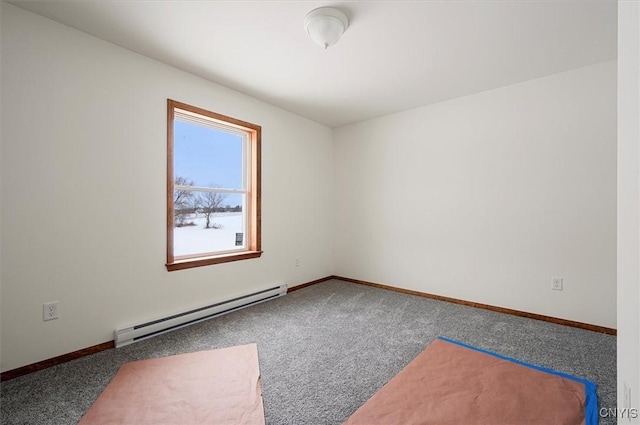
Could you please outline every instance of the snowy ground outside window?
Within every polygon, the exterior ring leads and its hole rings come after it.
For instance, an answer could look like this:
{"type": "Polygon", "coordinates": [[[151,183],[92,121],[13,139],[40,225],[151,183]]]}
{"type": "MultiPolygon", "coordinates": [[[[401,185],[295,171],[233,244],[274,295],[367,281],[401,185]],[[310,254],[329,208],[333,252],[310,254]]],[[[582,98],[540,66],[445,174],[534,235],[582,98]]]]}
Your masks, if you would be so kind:
{"type": "Polygon", "coordinates": [[[211,219],[211,223],[218,228],[205,228],[206,219],[201,215],[194,215],[187,218],[184,222],[193,222],[194,226],[174,227],[174,256],[180,256],[242,249],[246,247],[246,238],[242,213],[240,212],[227,212],[225,213],[215,213],[211,219]],[[236,246],[236,233],[243,233],[243,246],[236,246]]]}

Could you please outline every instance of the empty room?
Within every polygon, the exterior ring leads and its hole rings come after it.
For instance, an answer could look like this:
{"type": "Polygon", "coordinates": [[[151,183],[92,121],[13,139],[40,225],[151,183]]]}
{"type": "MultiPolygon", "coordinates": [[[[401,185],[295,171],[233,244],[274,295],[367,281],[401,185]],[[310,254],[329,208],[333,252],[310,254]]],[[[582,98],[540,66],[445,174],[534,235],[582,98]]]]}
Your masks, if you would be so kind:
{"type": "Polygon", "coordinates": [[[0,1],[1,60],[0,239],[0,403],[2,424],[397,424],[401,425],[640,424],[640,2],[636,1],[112,1],[16,1],[0,1]]]}

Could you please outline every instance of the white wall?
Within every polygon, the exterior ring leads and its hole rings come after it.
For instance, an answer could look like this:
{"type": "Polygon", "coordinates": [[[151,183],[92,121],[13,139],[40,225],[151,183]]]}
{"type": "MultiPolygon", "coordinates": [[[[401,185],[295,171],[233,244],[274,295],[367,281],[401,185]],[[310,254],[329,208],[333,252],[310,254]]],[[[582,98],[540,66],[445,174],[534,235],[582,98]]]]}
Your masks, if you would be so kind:
{"type": "MultiPolygon", "coordinates": [[[[618,171],[618,261],[617,266],[618,276],[618,347],[618,399],[620,408],[629,407],[624,405],[624,382],[630,386],[632,402],[630,407],[640,409],[640,219],[640,31],[640,3],[620,1],[618,5],[618,171]]],[[[634,423],[640,423],[639,417],[634,423]]],[[[619,423],[628,423],[625,419],[619,423]]]]}
{"type": "MultiPolygon", "coordinates": [[[[2,227],[0,224],[0,307],[2,304],[2,233],[2,227]]],[[[2,97],[2,49],[0,49],[0,100],[2,97]]],[[[2,174],[0,171],[0,218],[2,214],[2,174]]],[[[0,130],[0,166],[2,163],[2,154],[3,148],[2,137],[2,133],[0,130]]],[[[1,4],[2,0],[0,0],[0,38],[2,33],[2,10],[1,4]]],[[[0,102],[0,129],[3,127],[2,122],[3,118],[2,113],[2,102],[0,102]]],[[[2,344],[1,331],[0,334],[0,364],[2,364],[2,344]]],[[[0,313],[0,331],[2,328],[2,318],[0,313]]]]}
{"type": "Polygon", "coordinates": [[[334,129],[335,189],[334,263],[337,275],[608,327],[616,328],[616,62],[610,61],[494,90],[334,129]],[[564,277],[564,292],[550,290],[552,276],[564,277]]]}
{"type": "Polygon", "coordinates": [[[142,320],[150,319],[275,283],[300,284],[333,273],[330,219],[332,212],[332,130],[326,127],[4,3],[2,9],[3,94],[2,231],[2,371],[8,370],[113,339],[114,328],[142,320]],[[263,126],[262,258],[170,273],[165,268],[166,98],[172,98],[263,126]],[[42,322],[43,302],[59,301],[60,320],[42,322]],[[294,258],[301,257],[301,267],[294,268],[294,258]]]}

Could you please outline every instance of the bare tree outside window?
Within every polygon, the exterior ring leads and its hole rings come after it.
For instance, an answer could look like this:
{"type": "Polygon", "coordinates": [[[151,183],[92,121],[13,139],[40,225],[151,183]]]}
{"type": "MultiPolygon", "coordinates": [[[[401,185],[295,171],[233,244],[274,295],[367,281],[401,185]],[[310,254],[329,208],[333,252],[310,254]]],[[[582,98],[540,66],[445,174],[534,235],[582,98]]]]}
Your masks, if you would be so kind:
{"type": "MultiPolygon", "coordinates": [[[[174,192],[174,227],[182,227],[188,225],[187,220],[189,216],[196,212],[198,199],[192,191],[181,189],[176,189],[174,192]]],[[[175,186],[192,186],[194,182],[178,175],[174,181],[175,186]]]]}
{"type": "Polygon", "coordinates": [[[200,194],[198,198],[198,211],[202,213],[206,219],[205,228],[208,229],[212,228],[215,229],[220,228],[220,226],[216,224],[211,222],[212,215],[216,212],[220,211],[224,202],[226,197],[223,193],[217,192],[206,192],[200,194]]]}

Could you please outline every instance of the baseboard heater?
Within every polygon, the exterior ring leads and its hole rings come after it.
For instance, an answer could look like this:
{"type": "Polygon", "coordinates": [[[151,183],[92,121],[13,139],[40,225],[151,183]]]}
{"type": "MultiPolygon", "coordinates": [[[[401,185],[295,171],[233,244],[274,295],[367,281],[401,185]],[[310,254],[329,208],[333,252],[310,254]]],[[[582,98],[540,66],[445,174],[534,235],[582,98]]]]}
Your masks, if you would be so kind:
{"type": "Polygon", "coordinates": [[[256,304],[286,295],[287,291],[287,286],[283,284],[212,304],[147,322],[115,330],[115,346],[117,348],[164,333],[219,316],[256,304]]]}

